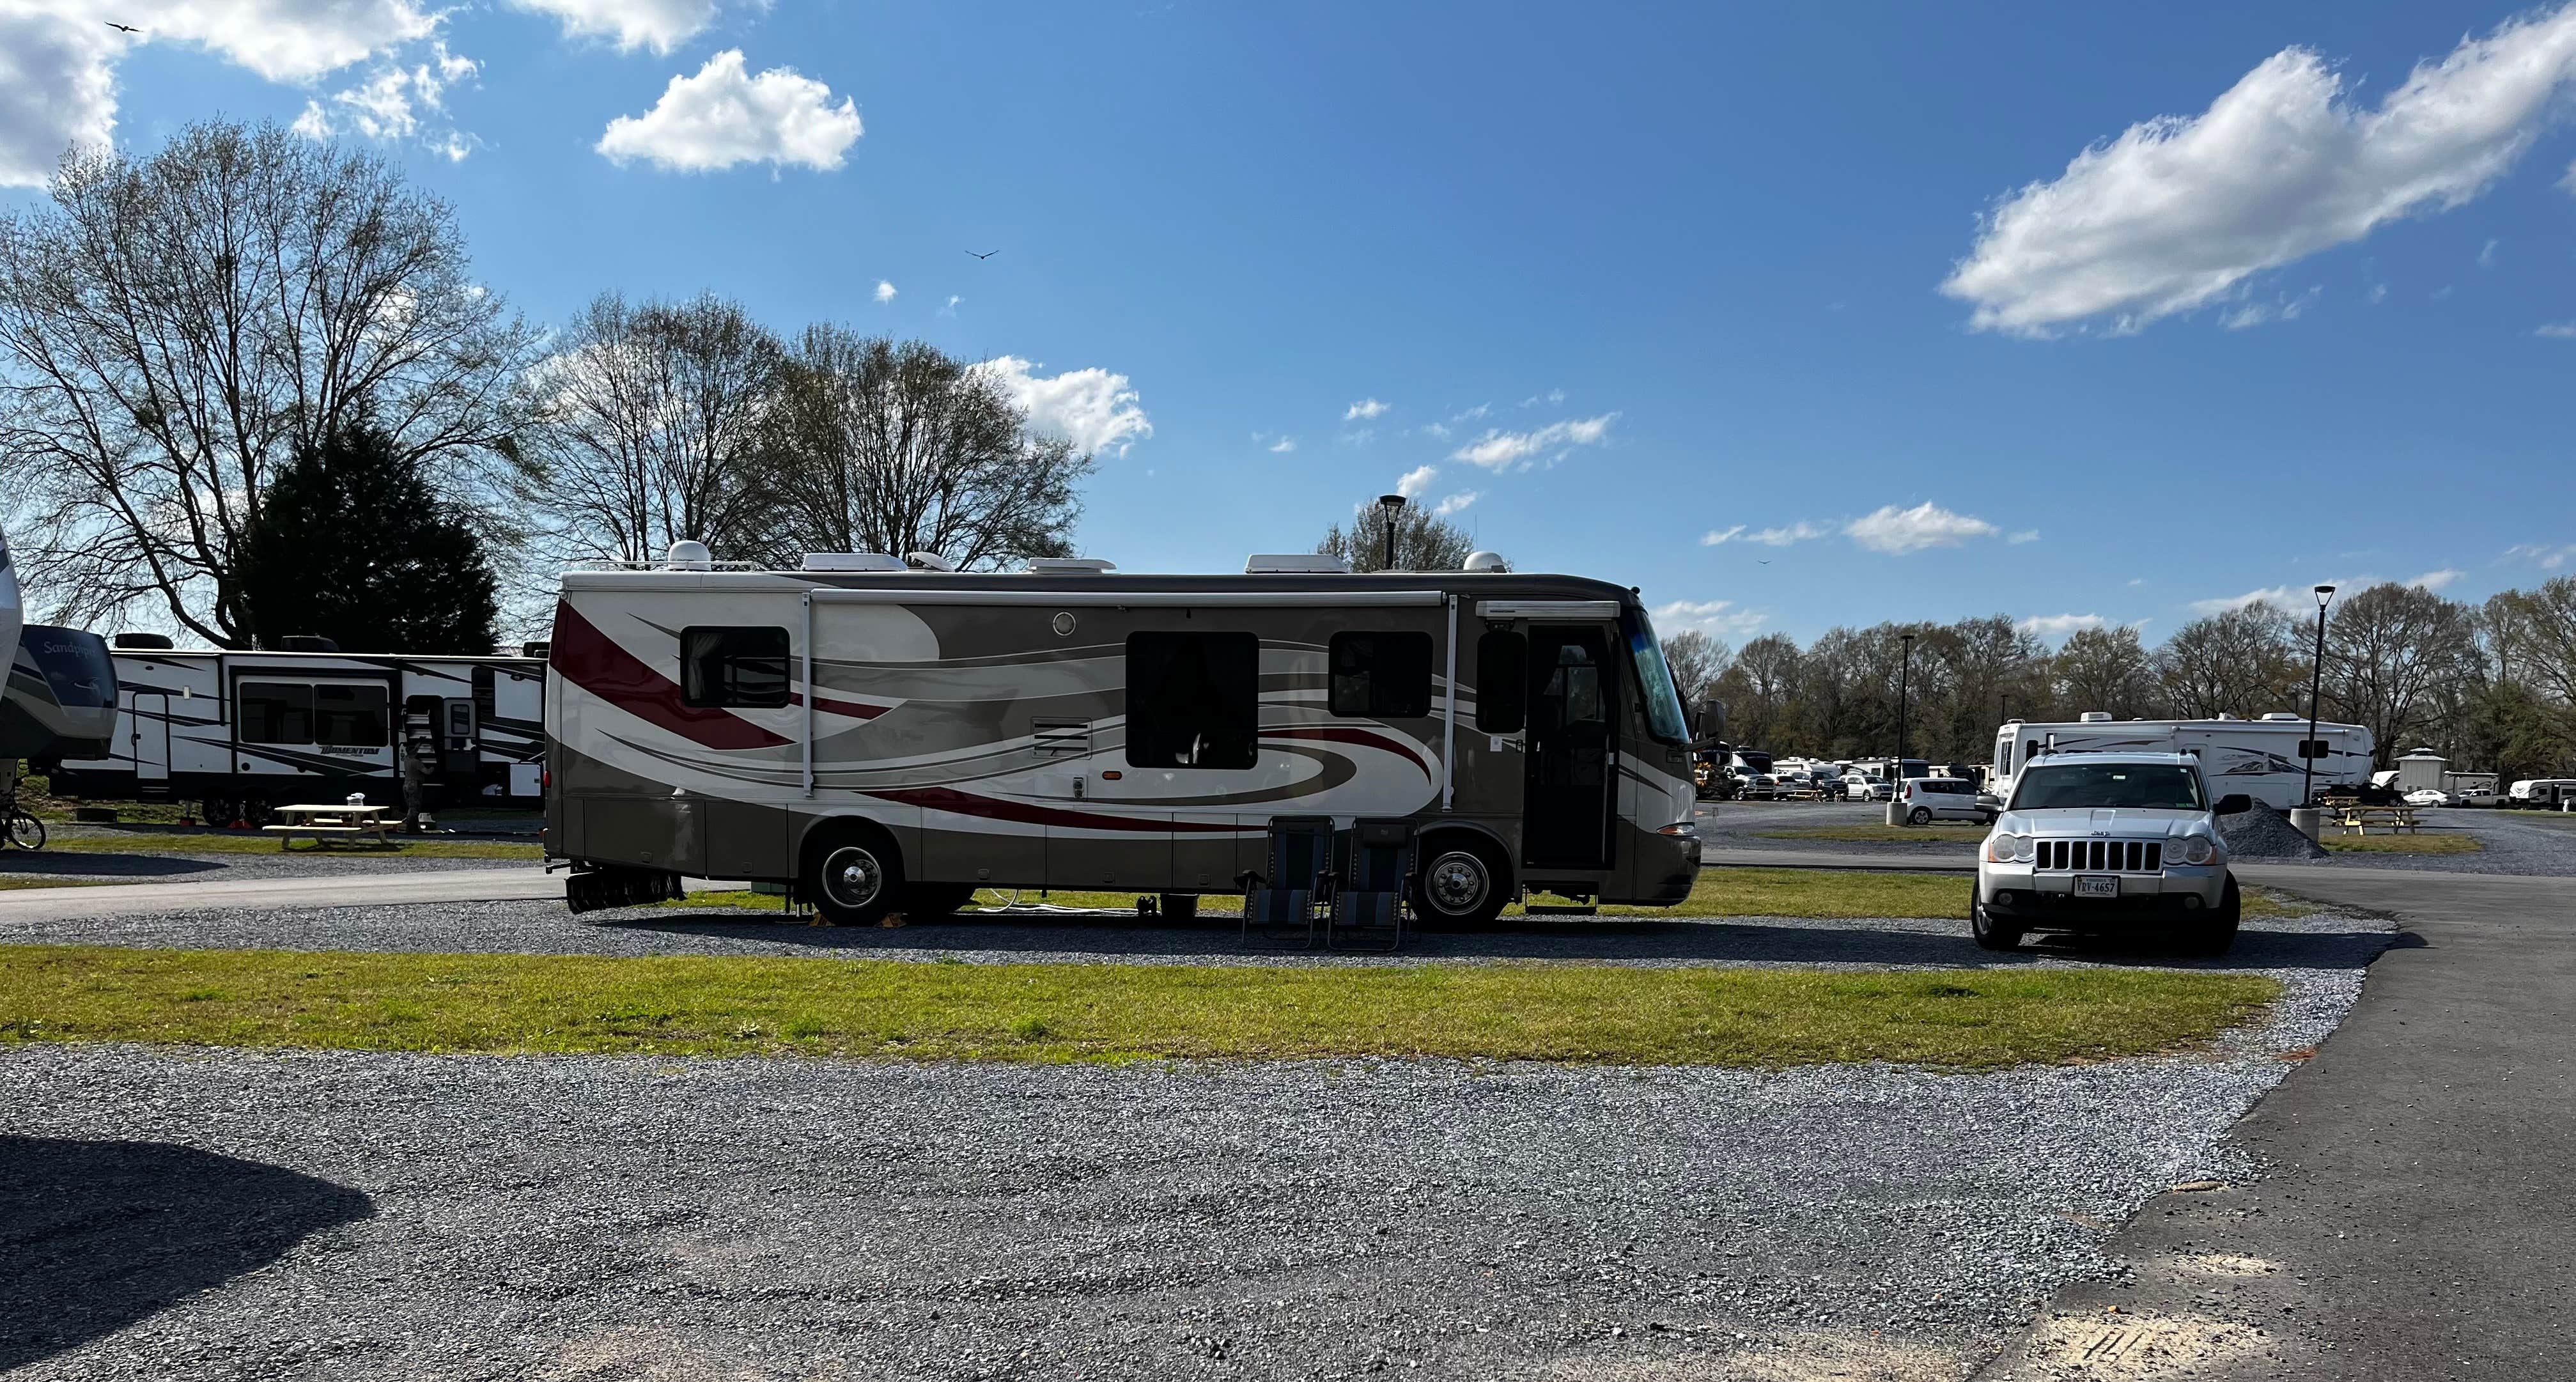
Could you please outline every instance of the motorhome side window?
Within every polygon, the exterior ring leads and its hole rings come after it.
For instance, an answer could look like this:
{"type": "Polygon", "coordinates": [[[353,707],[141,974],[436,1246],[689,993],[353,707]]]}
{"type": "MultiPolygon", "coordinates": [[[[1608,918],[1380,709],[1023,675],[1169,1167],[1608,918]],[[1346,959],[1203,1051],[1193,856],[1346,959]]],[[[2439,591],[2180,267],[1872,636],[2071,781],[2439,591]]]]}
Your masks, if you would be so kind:
{"type": "Polygon", "coordinates": [[[1478,731],[1489,734],[1509,734],[1521,731],[1525,720],[1528,645],[1525,636],[1508,630],[1494,630],[1480,636],[1477,647],[1476,680],[1478,731]]]}
{"type": "Polygon", "coordinates": [[[1141,767],[1251,768],[1257,757],[1259,641],[1252,633],[1135,633],[1126,640],[1127,763],[1141,767]]]}
{"type": "Polygon", "coordinates": [[[1427,633],[1378,631],[1336,633],[1328,643],[1328,662],[1330,673],[1329,707],[1332,715],[1388,719],[1430,715],[1432,639],[1427,633]]]}
{"type": "Polygon", "coordinates": [[[781,708],[789,703],[789,637],[786,629],[778,627],[690,626],[681,631],[683,704],[694,707],[781,708]]]}

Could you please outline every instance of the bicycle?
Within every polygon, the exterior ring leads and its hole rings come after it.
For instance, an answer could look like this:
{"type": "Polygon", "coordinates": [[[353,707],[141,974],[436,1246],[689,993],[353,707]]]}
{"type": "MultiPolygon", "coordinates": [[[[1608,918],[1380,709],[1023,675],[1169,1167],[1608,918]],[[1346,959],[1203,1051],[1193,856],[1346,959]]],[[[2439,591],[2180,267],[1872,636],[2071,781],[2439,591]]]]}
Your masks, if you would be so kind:
{"type": "Polygon", "coordinates": [[[47,832],[44,823],[22,808],[17,801],[16,785],[12,781],[0,795],[0,817],[5,817],[5,841],[0,843],[0,847],[12,847],[40,851],[47,842],[47,832]]]}

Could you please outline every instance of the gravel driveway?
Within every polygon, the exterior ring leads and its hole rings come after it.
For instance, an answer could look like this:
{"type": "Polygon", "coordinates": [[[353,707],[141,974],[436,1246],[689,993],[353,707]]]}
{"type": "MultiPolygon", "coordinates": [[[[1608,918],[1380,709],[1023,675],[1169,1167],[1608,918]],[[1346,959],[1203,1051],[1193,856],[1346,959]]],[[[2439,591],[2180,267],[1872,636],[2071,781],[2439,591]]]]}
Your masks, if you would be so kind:
{"type": "MultiPolygon", "coordinates": [[[[32,1378],[980,1378],[1421,1376],[1954,1378],[2067,1277],[2114,1270],[2097,1245],[2145,1197],[2177,1181],[2249,1174],[2222,1134],[2351,1005],[2384,926],[2324,915],[2251,927],[2229,966],[2280,974],[2292,990],[2270,1022],[2205,1055],[1961,1075],[1871,1065],[1759,1072],[1383,1061],[1063,1067],[176,1051],[104,1046],[0,1049],[0,1371],[32,1378]]],[[[886,930],[820,929],[655,912],[576,920],[548,903],[173,916],[11,928],[6,940],[643,953],[951,954],[971,960],[1236,958],[1224,929],[976,922],[886,930]]],[[[1987,962],[1949,923],[1771,921],[1429,939],[1409,958],[1620,957],[1643,963],[1968,964],[1987,962]]],[[[2007,963],[2163,962],[2111,952],[2048,952],[2007,963]]]]}

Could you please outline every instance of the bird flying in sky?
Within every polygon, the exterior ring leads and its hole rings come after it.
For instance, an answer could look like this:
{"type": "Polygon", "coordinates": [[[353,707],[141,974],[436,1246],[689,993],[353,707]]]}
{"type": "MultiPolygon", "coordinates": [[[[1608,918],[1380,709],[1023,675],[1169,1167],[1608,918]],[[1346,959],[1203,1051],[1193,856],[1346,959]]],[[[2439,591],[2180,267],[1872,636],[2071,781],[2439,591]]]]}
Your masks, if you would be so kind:
{"type": "Polygon", "coordinates": [[[986,260],[999,252],[982,252],[966,251],[971,257],[975,257],[981,260],[986,260]]]}
{"type": "Polygon", "coordinates": [[[106,21],[108,27],[130,34],[142,32],[138,28],[111,21],[106,21]]]}

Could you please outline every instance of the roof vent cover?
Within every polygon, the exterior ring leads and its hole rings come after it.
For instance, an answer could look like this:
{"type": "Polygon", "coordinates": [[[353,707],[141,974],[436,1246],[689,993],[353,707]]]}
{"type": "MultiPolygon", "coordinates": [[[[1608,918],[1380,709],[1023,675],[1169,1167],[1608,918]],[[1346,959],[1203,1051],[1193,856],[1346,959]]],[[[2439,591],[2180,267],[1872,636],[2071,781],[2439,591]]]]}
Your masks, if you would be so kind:
{"type": "Polygon", "coordinates": [[[956,568],[953,563],[938,553],[923,551],[909,553],[905,559],[906,564],[915,569],[936,572],[954,572],[956,568]]]}
{"type": "Polygon", "coordinates": [[[808,552],[802,557],[801,570],[809,572],[888,572],[906,570],[905,562],[889,555],[873,553],[808,552]]]}
{"type": "Polygon", "coordinates": [[[1117,569],[1114,563],[1104,559],[1048,557],[1039,557],[1028,560],[1026,570],[1033,574],[1098,574],[1117,569]]]}
{"type": "Polygon", "coordinates": [[[1256,554],[1249,557],[1244,568],[1245,574],[1350,574],[1351,566],[1347,558],[1317,553],[1297,553],[1293,554],[1256,554]]]}
{"type": "Polygon", "coordinates": [[[2096,723],[2109,722],[2114,718],[2109,712],[2101,711],[2086,711],[2079,714],[2079,723],[2096,723]]]}

